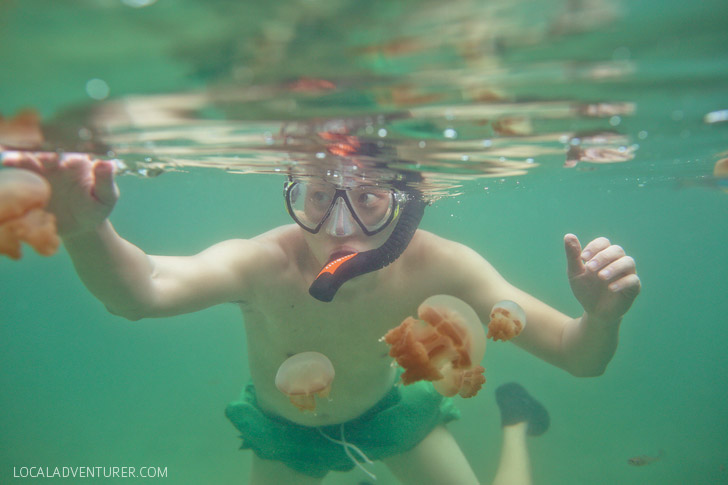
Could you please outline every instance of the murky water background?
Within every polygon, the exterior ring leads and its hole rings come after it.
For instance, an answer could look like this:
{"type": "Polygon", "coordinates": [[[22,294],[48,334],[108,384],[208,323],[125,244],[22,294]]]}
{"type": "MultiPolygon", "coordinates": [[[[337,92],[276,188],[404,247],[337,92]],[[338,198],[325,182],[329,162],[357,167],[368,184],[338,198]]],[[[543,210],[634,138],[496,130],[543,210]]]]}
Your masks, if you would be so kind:
{"type": "MultiPolygon", "coordinates": [[[[728,460],[726,290],[728,197],[724,178],[712,175],[716,162],[727,157],[728,61],[725,3],[571,1],[567,2],[351,2],[337,1],[239,2],[78,0],[66,2],[0,2],[0,113],[8,120],[27,107],[41,115],[46,149],[85,149],[119,161],[122,197],[112,217],[118,232],[150,253],[191,254],[227,237],[249,237],[288,221],[280,195],[284,172],[339,165],[355,156],[369,178],[404,169],[423,174],[422,188],[434,198],[421,227],[472,246],[494,264],[512,282],[569,314],[580,311],[567,286],[561,237],[571,231],[584,240],[603,234],[625,247],[636,259],[644,290],[623,323],[620,348],[604,377],[578,380],[508,345],[490,344],[484,362],[488,384],[476,398],[461,402],[464,419],[450,426],[485,484],[493,477],[500,445],[498,412],[491,392],[501,383],[517,379],[546,404],[553,418],[550,431],[529,443],[536,484],[726,483],[728,460]],[[628,457],[665,451],[663,460],[638,469],[627,464],[628,457]]],[[[224,306],[174,318],[129,322],[110,315],[82,286],[63,252],[47,260],[28,252],[20,263],[0,260],[0,482],[15,483],[13,466],[167,466],[170,483],[244,483],[250,461],[222,412],[248,379],[244,334],[237,308],[224,306]]],[[[326,484],[354,484],[366,477],[355,472],[328,476],[326,484]]],[[[381,483],[394,483],[383,467],[375,468],[381,483]]]]}

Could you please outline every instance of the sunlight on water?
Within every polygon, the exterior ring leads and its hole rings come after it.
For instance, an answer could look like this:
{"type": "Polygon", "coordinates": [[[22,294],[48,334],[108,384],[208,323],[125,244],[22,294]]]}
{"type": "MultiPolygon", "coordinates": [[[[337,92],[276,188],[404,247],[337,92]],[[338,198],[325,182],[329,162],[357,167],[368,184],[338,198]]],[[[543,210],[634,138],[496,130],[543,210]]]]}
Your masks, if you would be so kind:
{"type": "MultiPolygon", "coordinates": [[[[296,8],[273,9],[262,23],[247,27],[233,26],[223,18],[237,11],[234,6],[218,1],[200,20],[201,25],[218,22],[219,35],[204,40],[191,33],[183,35],[173,53],[204,81],[204,88],[147,95],[115,95],[116,86],[96,77],[86,81],[88,96],[100,102],[78,106],[43,121],[42,135],[22,136],[6,120],[0,140],[6,149],[19,148],[90,151],[102,157],[118,159],[120,171],[149,176],[193,166],[221,168],[240,173],[284,173],[352,165],[377,169],[369,178],[391,179],[397,172],[414,171],[423,174],[423,190],[433,198],[460,193],[469,180],[522,176],[531,171],[552,175],[563,169],[594,170],[598,165],[631,162],[648,133],[653,107],[635,97],[635,87],[664,84],[670,77],[692,71],[694,82],[708,82],[727,73],[726,66],[682,54],[668,60],[644,58],[639,51],[650,44],[636,45],[628,6],[606,0],[573,2],[489,2],[419,3],[413,12],[408,1],[367,6],[343,1],[292,3],[296,8]],[[363,14],[372,20],[366,27],[356,21],[363,14]],[[241,27],[250,37],[239,37],[241,27]],[[574,49],[582,42],[588,49],[574,49]]],[[[104,9],[121,14],[117,26],[122,32],[135,26],[133,12],[119,11],[119,3],[98,1],[89,14],[104,15],[104,9]]],[[[701,114],[707,124],[726,122],[718,104],[701,114]]],[[[152,29],[163,13],[143,8],[152,29]]],[[[72,45],[79,50],[60,51],[61,57],[73,57],[93,47],[72,45]]],[[[147,41],[150,50],[170,51],[154,37],[147,41]]],[[[184,2],[180,11],[197,12],[197,2],[184,2]]],[[[648,176],[642,166],[631,169],[632,178],[648,176]]],[[[145,8],[154,2],[128,4],[145,8]]],[[[697,95],[710,99],[711,89],[697,95]]],[[[711,31],[698,33],[701,41],[711,31]]],[[[673,119],[686,115],[674,111],[673,119]]]]}
{"type": "MultiPolygon", "coordinates": [[[[93,152],[102,157],[118,159],[120,171],[149,176],[193,166],[218,168],[243,173],[305,172],[351,165],[370,169],[368,178],[387,180],[406,170],[423,174],[423,190],[433,198],[460,193],[467,181],[524,175],[535,169],[551,174],[565,168],[592,170],[598,164],[631,162],[645,134],[621,127],[639,108],[628,88],[644,76],[626,44],[616,43],[612,32],[626,12],[618,3],[603,1],[558,3],[498,2],[421,3],[413,14],[401,16],[408,3],[368,8],[345,2],[314,2],[263,21],[246,42],[228,25],[214,41],[230,50],[226,57],[216,58],[214,45],[202,43],[196,51],[182,48],[175,52],[206,77],[205,88],[162,94],[107,97],[114,89],[97,77],[86,82],[89,97],[101,101],[62,112],[44,123],[42,137],[21,137],[6,128],[1,141],[8,148],[58,149],[93,152]],[[590,42],[590,50],[562,60],[564,41],[590,42]],[[383,27],[371,29],[361,27],[347,12],[380,20],[383,27]],[[330,25],[333,17],[342,25],[330,25]]],[[[113,2],[98,2],[97,7],[119,10],[113,2]]],[[[213,19],[220,20],[225,5],[220,3],[213,19]]]]}

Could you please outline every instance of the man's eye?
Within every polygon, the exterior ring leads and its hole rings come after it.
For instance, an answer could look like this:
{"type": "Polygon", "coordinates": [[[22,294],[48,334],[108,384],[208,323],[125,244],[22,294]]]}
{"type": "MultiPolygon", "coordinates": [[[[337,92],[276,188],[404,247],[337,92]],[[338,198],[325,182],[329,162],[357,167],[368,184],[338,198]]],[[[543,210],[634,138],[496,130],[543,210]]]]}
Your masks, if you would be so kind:
{"type": "Polygon", "coordinates": [[[326,203],[330,201],[330,197],[328,193],[321,191],[317,192],[313,192],[315,193],[311,194],[311,198],[314,202],[318,204],[322,204],[326,203]]]}
{"type": "Polygon", "coordinates": [[[361,193],[358,197],[358,204],[364,207],[367,207],[372,205],[375,204],[378,199],[378,198],[375,194],[369,193],[361,193]]]}

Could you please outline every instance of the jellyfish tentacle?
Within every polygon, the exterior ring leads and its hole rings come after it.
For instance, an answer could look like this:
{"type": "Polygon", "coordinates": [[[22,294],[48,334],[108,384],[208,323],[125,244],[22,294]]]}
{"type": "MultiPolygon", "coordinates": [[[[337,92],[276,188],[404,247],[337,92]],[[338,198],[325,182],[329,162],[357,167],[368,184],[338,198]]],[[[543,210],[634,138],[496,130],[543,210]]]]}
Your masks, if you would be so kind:
{"type": "Polygon", "coordinates": [[[436,295],[425,300],[418,308],[418,319],[409,316],[397,327],[390,330],[382,339],[391,346],[389,353],[404,370],[401,376],[402,384],[407,385],[420,380],[432,381],[435,388],[439,393],[449,397],[458,394],[464,397],[473,397],[486,381],[482,374],[484,369],[478,365],[484,356],[486,336],[481,323],[474,310],[461,300],[447,295],[436,295]]]}
{"type": "Polygon", "coordinates": [[[0,171],[0,254],[4,254],[15,260],[22,258],[21,243],[25,242],[35,249],[39,254],[49,256],[55,253],[60,244],[60,240],[57,234],[55,216],[43,210],[50,198],[51,191],[48,182],[38,175],[27,170],[7,168],[0,171]]]}
{"type": "Polygon", "coordinates": [[[488,324],[488,329],[487,338],[491,338],[495,341],[499,340],[506,341],[518,336],[526,325],[526,315],[522,308],[515,302],[508,300],[504,300],[498,302],[494,305],[490,314],[490,321],[488,324]]]}

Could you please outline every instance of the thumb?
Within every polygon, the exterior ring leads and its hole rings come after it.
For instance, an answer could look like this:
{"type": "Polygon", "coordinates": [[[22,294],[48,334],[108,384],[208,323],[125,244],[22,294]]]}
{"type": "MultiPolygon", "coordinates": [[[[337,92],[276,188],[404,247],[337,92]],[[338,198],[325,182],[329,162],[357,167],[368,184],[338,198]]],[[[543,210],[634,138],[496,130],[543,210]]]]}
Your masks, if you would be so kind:
{"type": "Polygon", "coordinates": [[[585,270],[584,264],[581,258],[582,249],[579,241],[576,235],[572,234],[566,234],[564,237],[564,244],[567,262],[567,271],[569,278],[582,274],[585,270]]]}
{"type": "Polygon", "coordinates": [[[119,191],[113,179],[114,167],[113,162],[98,160],[93,167],[95,181],[93,194],[99,202],[105,205],[112,206],[116,203],[119,195],[119,191]]]}

